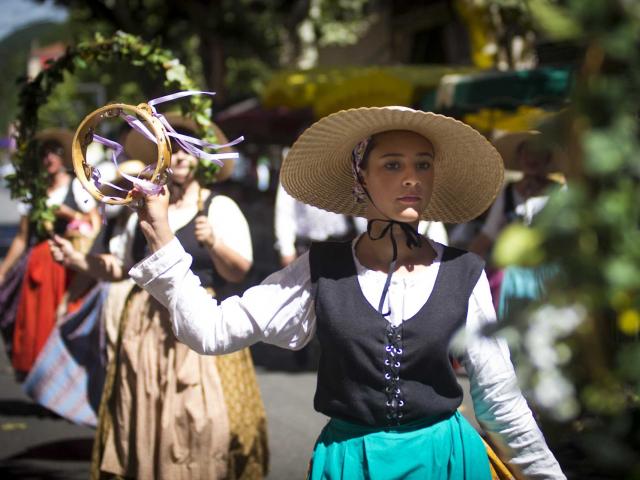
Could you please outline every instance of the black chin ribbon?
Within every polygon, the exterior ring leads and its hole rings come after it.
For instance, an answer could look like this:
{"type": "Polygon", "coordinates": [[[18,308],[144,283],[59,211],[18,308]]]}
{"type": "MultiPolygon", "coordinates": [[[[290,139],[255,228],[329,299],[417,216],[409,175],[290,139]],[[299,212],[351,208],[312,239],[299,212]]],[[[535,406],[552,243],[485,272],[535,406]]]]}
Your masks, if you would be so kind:
{"type": "Polygon", "coordinates": [[[396,268],[398,253],[397,243],[393,231],[393,226],[398,225],[405,234],[406,244],[409,249],[416,247],[420,247],[422,243],[422,239],[419,233],[408,223],[385,219],[370,219],[367,225],[367,233],[370,239],[374,241],[384,238],[388,233],[392,244],[393,252],[392,260],[390,263],[385,283],[377,311],[384,316],[390,315],[390,309],[386,313],[382,312],[385,299],[387,295],[392,275],[396,268]],[[382,222],[386,224],[377,236],[372,236],[372,227],[375,222],[382,222]]]}

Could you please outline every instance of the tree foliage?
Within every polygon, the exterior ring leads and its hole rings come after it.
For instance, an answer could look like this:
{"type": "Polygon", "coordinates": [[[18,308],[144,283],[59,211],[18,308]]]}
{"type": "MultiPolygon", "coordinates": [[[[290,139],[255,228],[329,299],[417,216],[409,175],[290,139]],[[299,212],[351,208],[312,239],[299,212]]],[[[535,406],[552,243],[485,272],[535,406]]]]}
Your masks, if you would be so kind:
{"type": "MultiPolygon", "coordinates": [[[[45,223],[54,220],[53,214],[46,204],[47,174],[41,168],[34,139],[40,125],[41,110],[49,106],[57,87],[63,83],[65,79],[79,71],[117,65],[131,67],[135,67],[163,80],[164,87],[169,91],[188,90],[197,90],[196,85],[187,74],[186,68],[169,51],[144,42],[139,37],[119,32],[107,39],[98,33],[92,41],[82,43],[68,49],[65,55],[51,63],[32,80],[24,79],[20,90],[19,103],[17,150],[12,161],[17,172],[7,177],[12,196],[30,203],[32,207],[30,215],[36,226],[38,235],[45,236],[45,223]]],[[[191,104],[188,112],[205,132],[205,138],[213,142],[217,140],[211,130],[207,128],[211,123],[210,101],[206,98],[195,96],[190,99],[191,104]]],[[[201,162],[198,174],[203,182],[210,182],[218,169],[214,164],[205,164],[201,162]]],[[[139,98],[135,103],[145,100],[139,98]]]]}
{"type": "Polygon", "coordinates": [[[355,42],[364,26],[363,16],[367,15],[366,0],[205,0],[178,2],[168,2],[160,0],[134,0],[126,2],[105,0],[55,0],[70,9],[72,24],[84,27],[93,34],[96,30],[107,35],[119,30],[134,34],[148,41],[160,41],[163,46],[174,51],[187,67],[194,78],[203,81],[208,89],[218,92],[216,105],[220,106],[259,92],[273,70],[283,66],[290,67],[302,53],[303,45],[299,29],[303,22],[311,22],[317,44],[355,42]]]}
{"type": "Polygon", "coordinates": [[[545,300],[514,319],[524,355],[519,358],[535,398],[545,409],[545,413],[559,426],[555,439],[570,439],[583,455],[583,462],[572,466],[577,478],[587,478],[598,471],[598,478],[640,478],[640,315],[640,177],[638,109],[640,94],[640,3],[621,0],[569,0],[563,3],[570,23],[576,27],[584,54],[570,108],[547,127],[547,133],[568,150],[568,188],[553,197],[533,230],[510,230],[511,244],[520,254],[511,260],[521,265],[534,256],[558,269],[545,300]]]}

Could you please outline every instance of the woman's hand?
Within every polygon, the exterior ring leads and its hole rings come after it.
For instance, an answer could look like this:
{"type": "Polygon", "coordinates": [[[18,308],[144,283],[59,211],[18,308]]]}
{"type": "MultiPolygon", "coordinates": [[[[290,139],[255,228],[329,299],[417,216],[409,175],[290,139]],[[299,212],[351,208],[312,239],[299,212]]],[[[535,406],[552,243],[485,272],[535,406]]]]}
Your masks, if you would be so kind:
{"type": "Polygon", "coordinates": [[[134,189],[132,193],[134,200],[137,204],[137,211],[142,231],[145,236],[150,247],[153,252],[158,250],[171,241],[174,237],[173,233],[170,228],[168,220],[169,192],[165,185],[161,192],[155,195],[149,195],[134,189]]]}
{"type": "Polygon", "coordinates": [[[58,235],[54,235],[52,239],[48,241],[51,252],[54,260],[62,265],[66,267],[72,268],[81,263],[83,255],[75,249],[70,241],[58,235]]]}
{"type": "Polygon", "coordinates": [[[216,238],[210,223],[207,217],[203,215],[198,215],[195,220],[195,231],[194,229],[195,236],[199,243],[204,246],[209,250],[213,250],[216,245],[216,238]]]}
{"type": "Polygon", "coordinates": [[[53,209],[53,212],[56,217],[62,218],[68,220],[82,220],[84,216],[81,212],[77,211],[66,205],[62,204],[53,209]]]}

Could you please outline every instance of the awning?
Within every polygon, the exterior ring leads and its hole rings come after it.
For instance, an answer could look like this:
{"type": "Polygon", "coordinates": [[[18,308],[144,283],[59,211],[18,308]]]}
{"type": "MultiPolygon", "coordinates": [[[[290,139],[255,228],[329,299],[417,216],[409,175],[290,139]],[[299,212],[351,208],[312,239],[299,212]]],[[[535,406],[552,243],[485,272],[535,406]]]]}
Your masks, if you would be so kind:
{"type": "Polygon", "coordinates": [[[461,118],[464,122],[481,132],[488,134],[495,131],[504,131],[515,132],[535,129],[546,120],[557,114],[556,110],[547,110],[537,107],[532,107],[524,105],[514,110],[486,109],[481,109],[476,112],[465,114],[461,118]]]}
{"type": "Polygon", "coordinates": [[[304,71],[284,71],[273,76],[262,93],[262,104],[267,108],[279,107],[298,108],[311,108],[316,119],[343,109],[367,106],[380,106],[393,105],[414,106],[427,92],[435,90],[443,76],[454,73],[467,73],[478,70],[474,67],[454,67],[439,65],[426,65],[422,66],[395,66],[320,68],[304,71]]]}
{"type": "Polygon", "coordinates": [[[257,98],[250,98],[229,107],[216,115],[214,120],[230,139],[240,136],[244,136],[248,142],[252,143],[290,145],[297,137],[301,130],[312,123],[314,119],[313,114],[310,108],[295,108],[282,107],[266,108],[262,106],[257,98]]]}
{"type": "MultiPolygon", "coordinates": [[[[436,94],[435,109],[443,113],[459,117],[466,113],[475,112],[484,109],[514,110],[524,105],[537,107],[558,109],[566,103],[572,84],[572,74],[570,68],[554,68],[549,67],[530,70],[500,72],[496,71],[479,73],[467,75],[448,75],[442,78],[436,94]]],[[[420,104],[426,104],[430,99],[425,98],[420,104]]]]}

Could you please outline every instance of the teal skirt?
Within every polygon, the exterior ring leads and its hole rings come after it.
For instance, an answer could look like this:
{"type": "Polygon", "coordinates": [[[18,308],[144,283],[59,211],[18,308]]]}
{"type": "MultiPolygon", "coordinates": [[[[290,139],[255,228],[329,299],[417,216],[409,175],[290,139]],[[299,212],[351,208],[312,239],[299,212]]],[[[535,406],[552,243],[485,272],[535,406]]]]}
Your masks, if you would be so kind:
{"type": "Polygon", "coordinates": [[[437,422],[421,421],[398,427],[383,429],[358,425],[332,418],[322,431],[315,446],[308,476],[309,480],[390,480],[394,479],[413,480],[491,480],[490,466],[485,447],[479,435],[458,411],[448,418],[437,422]]]}

